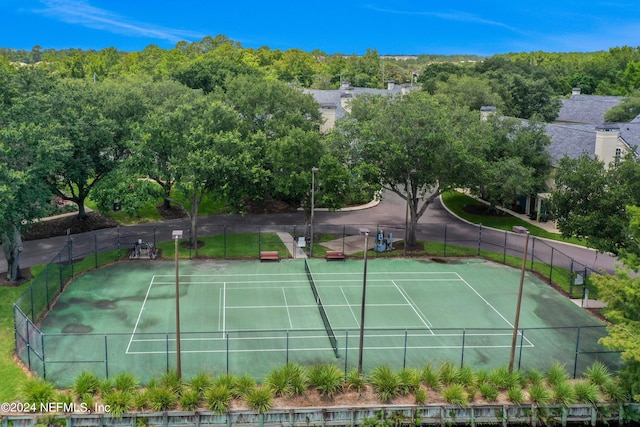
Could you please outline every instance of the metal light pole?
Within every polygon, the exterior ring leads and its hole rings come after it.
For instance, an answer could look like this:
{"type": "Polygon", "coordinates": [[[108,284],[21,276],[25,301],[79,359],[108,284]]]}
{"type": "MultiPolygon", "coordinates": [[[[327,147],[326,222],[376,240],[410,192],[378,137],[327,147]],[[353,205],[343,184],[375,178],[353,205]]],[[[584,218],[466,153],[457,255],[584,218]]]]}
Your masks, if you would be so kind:
{"type": "Polygon", "coordinates": [[[179,297],[179,281],[178,244],[179,240],[183,234],[182,230],[173,230],[172,235],[175,241],[175,294],[176,316],[176,367],[177,375],[178,379],[181,379],[181,350],[180,343],[181,345],[180,332],[180,320],[179,297]]]}
{"type": "Polygon", "coordinates": [[[407,248],[409,240],[408,231],[409,204],[410,200],[411,176],[416,173],[416,169],[412,169],[408,172],[407,179],[407,185],[406,189],[407,195],[406,203],[405,222],[405,233],[404,252],[403,254],[406,258],[407,252],[407,248]]]}
{"type": "Polygon", "coordinates": [[[516,314],[513,331],[511,349],[508,369],[510,373],[513,371],[513,367],[514,363],[518,328],[519,324],[519,320],[521,308],[521,303],[523,291],[524,278],[525,274],[527,256],[529,237],[529,230],[525,231],[526,235],[523,256],[519,289],[518,297],[517,301],[516,314]]]}
{"type": "Polygon", "coordinates": [[[310,258],[314,257],[313,256],[313,238],[314,232],[313,228],[315,196],[315,176],[319,170],[317,167],[313,167],[311,171],[312,171],[312,182],[311,203],[311,207],[310,230],[310,258]]]}
{"type": "Polygon", "coordinates": [[[365,315],[366,293],[367,264],[368,243],[369,229],[367,228],[360,229],[360,234],[364,234],[365,238],[364,257],[364,266],[363,279],[362,296],[361,309],[360,328],[359,349],[358,364],[358,373],[362,374],[363,357],[364,343],[364,333],[365,315]]]}

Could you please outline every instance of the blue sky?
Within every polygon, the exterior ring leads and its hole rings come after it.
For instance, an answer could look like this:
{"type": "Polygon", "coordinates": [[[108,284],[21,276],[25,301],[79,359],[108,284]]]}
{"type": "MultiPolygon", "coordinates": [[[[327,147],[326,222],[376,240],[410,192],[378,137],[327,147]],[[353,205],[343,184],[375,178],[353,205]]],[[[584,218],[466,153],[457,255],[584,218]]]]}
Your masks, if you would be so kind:
{"type": "Polygon", "coordinates": [[[0,46],[19,49],[31,49],[35,44],[45,48],[64,48],[99,49],[111,47],[127,51],[141,50],[152,43],[168,50],[181,40],[196,41],[207,35],[223,34],[247,47],[267,46],[273,49],[299,48],[308,51],[316,49],[329,53],[364,54],[368,48],[374,48],[381,54],[467,54],[490,55],[498,53],[542,51],[549,52],[584,52],[604,50],[617,46],[640,46],[640,9],[636,0],[527,1],[501,0],[480,1],[378,0],[319,1],[313,0],[280,1],[252,0],[127,0],[0,0],[0,46]]]}

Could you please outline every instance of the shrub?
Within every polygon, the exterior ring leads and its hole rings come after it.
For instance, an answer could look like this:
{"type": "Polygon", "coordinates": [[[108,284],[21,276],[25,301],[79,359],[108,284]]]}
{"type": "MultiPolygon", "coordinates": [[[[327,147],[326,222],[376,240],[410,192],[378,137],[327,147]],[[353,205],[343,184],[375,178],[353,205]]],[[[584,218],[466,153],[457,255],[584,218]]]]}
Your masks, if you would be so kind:
{"type": "Polygon", "coordinates": [[[540,371],[536,369],[529,369],[527,372],[526,377],[528,381],[531,385],[541,385],[544,381],[544,374],[540,371]]]}
{"type": "Polygon", "coordinates": [[[488,402],[495,402],[499,395],[499,391],[493,384],[487,383],[483,383],[479,385],[479,392],[483,399],[484,399],[488,402]]]}
{"type": "Polygon", "coordinates": [[[230,404],[232,397],[232,393],[226,386],[222,385],[215,385],[208,389],[205,394],[205,400],[208,408],[213,412],[220,414],[226,413],[229,409],[230,404]]]}
{"type": "Polygon", "coordinates": [[[531,402],[536,404],[540,406],[544,406],[548,405],[552,398],[552,393],[545,385],[541,383],[542,384],[532,384],[529,388],[529,398],[531,402]]]}
{"type": "Polygon", "coordinates": [[[238,378],[237,385],[237,392],[240,397],[245,398],[247,394],[257,386],[256,382],[249,374],[245,374],[238,378]]]}
{"type": "Polygon", "coordinates": [[[306,391],[308,383],[307,373],[303,367],[299,365],[294,363],[290,363],[284,367],[285,374],[291,387],[292,393],[295,395],[301,395],[306,391]]]}
{"type": "Polygon", "coordinates": [[[463,385],[468,388],[473,387],[477,384],[477,380],[476,375],[473,370],[469,367],[462,367],[459,371],[459,383],[463,385]]]}
{"type": "Polygon", "coordinates": [[[178,375],[176,370],[172,369],[163,374],[159,379],[158,384],[160,388],[166,388],[170,390],[177,396],[181,394],[184,384],[182,380],[178,375]]]}
{"type": "Polygon", "coordinates": [[[405,395],[413,393],[420,388],[421,378],[421,374],[418,370],[411,368],[406,368],[401,370],[398,374],[399,384],[399,392],[401,395],[405,395]]]}
{"type": "Polygon", "coordinates": [[[224,374],[213,379],[213,386],[221,386],[225,387],[230,391],[233,398],[240,396],[238,385],[238,379],[236,376],[229,374],[224,374]]]}
{"type": "Polygon", "coordinates": [[[556,384],[553,388],[553,402],[567,406],[571,404],[575,403],[575,393],[573,388],[568,381],[564,381],[556,384]]]}
{"type": "Polygon", "coordinates": [[[600,400],[599,389],[598,385],[592,383],[588,380],[583,380],[574,383],[574,389],[575,397],[577,401],[589,404],[595,406],[600,400]]]}
{"type": "Polygon", "coordinates": [[[115,389],[122,391],[128,391],[130,392],[137,388],[139,384],[138,379],[133,375],[127,372],[123,372],[116,375],[113,380],[114,385],[115,389]]]}
{"type": "Polygon", "coordinates": [[[210,388],[213,384],[213,381],[209,374],[201,371],[195,375],[189,380],[189,384],[191,388],[199,393],[200,398],[203,398],[206,390],[210,388]]]}
{"type": "Polygon", "coordinates": [[[79,398],[80,403],[84,404],[87,408],[93,408],[95,402],[94,395],[90,393],[86,393],[80,397],[79,398]]]}
{"type": "Polygon", "coordinates": [[[26,403],[35,404],[38,406],[42,403],[48,403],[54,401],[55,389],[53,384],[39,378],[27,378],[22,384],[20,388],[20,393],[22,401],[26,403]]]}
{"type": "Polygon", "coordinates": [[[273,404],[273,393],[269,387],[257,387],[247,394],[246,401],[249,408],[261,414],[265,413],[271,409],[273,404]]]}
{"type": "Polygon", "coordinates": [[[265,379],[265,383],[272,390],[276,397],[289,397],[293,395],[293,388],[290,382],[284,367],[279,367],[281,368],[276,368],[269,372],[265,379]]]}
{"type": "Polygon", "coordinates": [[[93,395],[99,390],[100,382],[98,378],[93,372],[87,371],[82,371],[76,378],[73,385],[72,389],[76,396],[80,397],[84,396],[88,393],[93,395]]]}
{"type": "Polygon", "coordinates": [[[110,412],[111,416],[118,418],[122,417],[123,413],[124,413],[130,410],[132,405],[132,397],[130,392],[123,391],[119,390],[112,390],[103,395],[103,404],[110,406],[110,412]]]}
{"type": "Polygon", "coordinates": [[[436,391],[440,389],[440,383],[439,374],[436,370],[435,371],[429,363],[422,370],[421,375],[421,379],[424,384],[432,389],[436,391]]]}
{"type": "Polygon", "coordinates": [[[421,388],[419,388],[414,391],[414,394],[415,404],[420,405],[424,405],[426,401],[427,397],[427,393],[425,389],[421,388]]]}
{"type": "Polygon", "coordinates": [[[592,383],[598,386],[602,391],[602,387],[607,383],[610,382],[613,378],[607,367],[600,361],[597,361],[585,371],[585,377],[592,383]]]}
{"type": "Polygon", "coordinates": [[[371,372],[370,381],[378,398],[385,403],[390,401],[399,394],[400,381],[398,375],[386,366],[378,366],[371,372]]]}
{"type": "Polygon", "coordinates": [[[524,395],[521,388],[517,387],[512,388],[508,389],[507,393],[507,397],[509,401],[516,405],[521,405],[524,400],[524,395]]]}
{"type": "Polygon", "coordinates": [[[438,373],[439,371],[439,378],[441,383],[445,386],[451,385],[457,383],[458,383],[459,379],[460,371],[452,362],[448,361],[442,364],[439,368],[438,373]]]}
{"type": "Polygon", "coordinates": [[[114,388],[113,380],[109,378],[106,378],[101,381],[99,385],[99,389],[103,397],[108,393],[112,391],[114,388]]]}
{"type": "Polygon", "coordinates": [[[350,389],[358,392],[359,393],[364,389],[366,381],[364,377],[358,372],[357,368],[353,368],[348,372],[346,380],[347,386],[350,389]]]}
{"type": "Polygon", "coordinates": [[[607,400],[614,402],[621,402],[626,401],[628,397],[626,392],[617,379],[613,379],[603,384],[602,391],[607,400]]]}
{"type": "Polygon", "coordinates": [[[308,381],[310,385],[314,387],[320,392],[321,396],[332,399],[336,393],[342,390],[343,384],[343,373],[337,366],[329,364],[319,364],[313,366],[308,372],[308,381]]]}
{"type": "Polygon", "coordinates": [[[466,405],[468,397],[466,392],[461,384],[452,384],[445,388],[442,392],[442,396],[448,403],[461,406],[466,405]]]}
{"type": "MultiPolygon", "coordinates": [[[[175,409],[177,398],[180,395],[167,385],[163,385],[165,386],[160,386],[151,388],[147,390],[147,394],[150,408],[155,411],[162,411],[171,409],[175,409]]],[[[179,390],[182,392],[182,389],[179,390]]]]}
{"type": "Polygon", "coordinates": [[[179,403],[182,410],[189,411],[193,411],[199,407],[201,399],[201,396],[197,389],[190,388],[190,389],[183,391],[182,395],[179,399],[179,403]]]}
{"type": "Polygon", "coordinates": [[[557,385],[565,383],[569,378],[564,365],[557,362],[554,362],[547,372],[546,375],[547,383],[553,387],[557,386],[557,385]]]}
{"type": "Polygon", "coordinates": [[[503,366],[494,369],[490,372],[489,377],[489,381],[496,387],[500,390],[507,390],[513,388],[520,387],[522,375],[517,372],[509,372],[508,367],[503,366]]]}
{"type": "Polygon", "coordinates": [[[132,395],[132,405],[133,409],[142,411],[149,408],[149,399],[146,390],[136,390],[132,395]]]}
{"type": "Polygon", "coordinates": [[[490,375],[489,374],[485,369],[480,369],[475,372],[476,382],[479,385],[489,382],[490,375]]]}

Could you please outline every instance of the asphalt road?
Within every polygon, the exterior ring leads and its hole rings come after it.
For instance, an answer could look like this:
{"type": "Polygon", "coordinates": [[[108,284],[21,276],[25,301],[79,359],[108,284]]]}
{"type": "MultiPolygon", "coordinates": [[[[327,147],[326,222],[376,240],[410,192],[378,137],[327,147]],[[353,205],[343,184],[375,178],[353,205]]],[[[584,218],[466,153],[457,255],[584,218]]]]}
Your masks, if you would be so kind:
{"type": "MultiPolygon", "coordinates": [[[[450,214],[443,206],[438,198],[427,210],[418,223],[418,238],[441,242],[445,240],[453,244],[474,247],[479,246],[479,232],[481,232],[481,248],[502,252],[506,241],[509,248],[504,252],[521,256],[524,245],[524,236],[470,224],[450,214]]],[[[387,192],[380,203],[376,206],[364,209],[337,212],[315,211],[314,222],[317,227],[328,226],[343,226],[352,231],[364,226],[376,231],[378,227],[388,230],[397,230],[396,235],[402,237],[405,220],[406,205],[403,199],[393,193],[387,192]]],[[[562,265],[568,268],[572,262],[577,266],[585,266],[594,270],[614,271],[616,259],[608,254],[600,254],[593,250],[569,244],[535,238],[530,240],[529,251],[534,251],[537,259],[553,259],[555,265],[562,265]]],[[[259,226],[264,229],[287,225],[304,224],[304,213],[252,215],[215,215],[199,218],[199,234],[206,235],[208,230],[212,230],[221,226],[227,226],[229,231],[255,230],[259,226]]],[[[63,236],[47,239],[25,242],[20,264],[22,268],[47,263],[63,247],[68,237],[63,236]]],[[[189,223],[187,219],[179,219],[149,224],[150,228],[155,227],[159,240],[171,240],[171,231],[175,229],[188,229],[189,223]]],[[[101,239],[112,237],[114,241],[126,226],[120,229],[101,230],[101,239]]],[[[5,273],[7,269],[6,261],[3,257],[0,261],[0,272],[5,273]]]]}

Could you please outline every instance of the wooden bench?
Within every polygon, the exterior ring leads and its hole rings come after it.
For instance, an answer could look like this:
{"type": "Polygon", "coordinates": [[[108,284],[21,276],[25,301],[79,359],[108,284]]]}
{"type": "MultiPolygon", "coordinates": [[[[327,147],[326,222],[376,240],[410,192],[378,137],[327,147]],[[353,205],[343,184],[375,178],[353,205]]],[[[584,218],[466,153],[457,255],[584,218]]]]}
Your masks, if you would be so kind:
{"type": "Polygon", "coordinates": [[[345,257],[344,252],[340,251],[327,251],[326,254],[326,259],[327,261],[334,260],[340,260],[344,261],[345,257]]]}
{"type": "Polygon", "coordinates": [[[260,254],[260,261],[279,261],[280,259],[278,251],[261,251],[260,254]]]}

